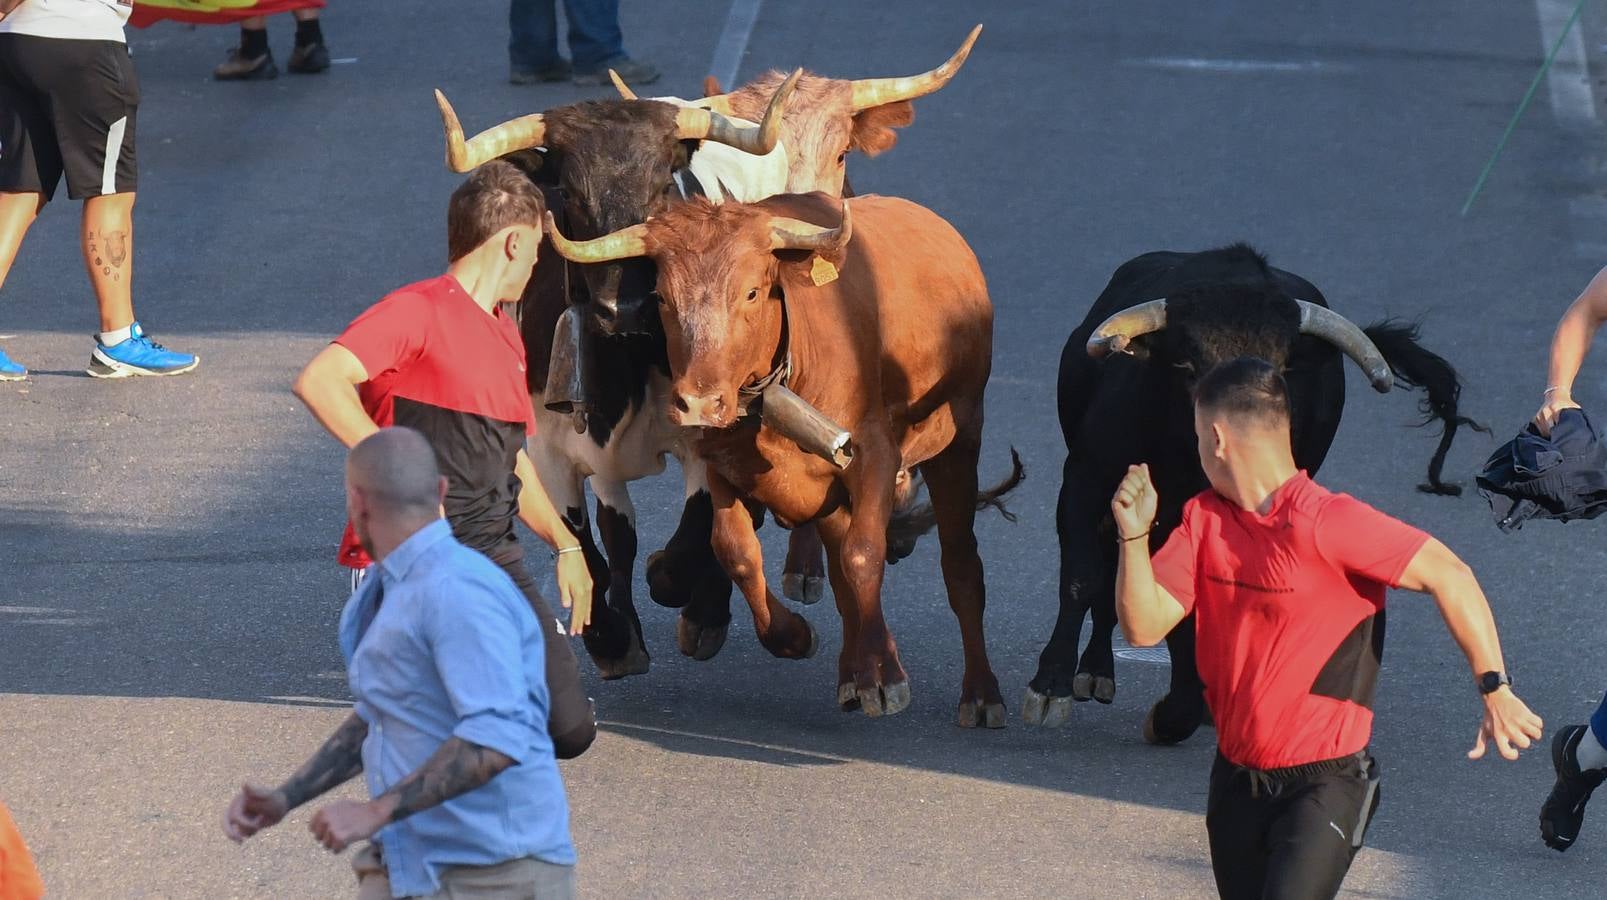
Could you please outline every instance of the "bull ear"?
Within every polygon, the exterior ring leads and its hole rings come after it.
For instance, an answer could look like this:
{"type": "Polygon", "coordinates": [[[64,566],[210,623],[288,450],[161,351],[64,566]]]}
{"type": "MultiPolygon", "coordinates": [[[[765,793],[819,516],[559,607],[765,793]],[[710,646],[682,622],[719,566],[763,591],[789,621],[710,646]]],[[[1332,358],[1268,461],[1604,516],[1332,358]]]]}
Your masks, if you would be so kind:
{"type": "Polygon", "coordinates": [[[718,96],[724,93],[717,78],[712,75],[707,75],[703,81],[703,97],[710,97],[718,96]]]}
{"type": "Polygon", "coordinates": [[[850,143],[850,147],[873,157],[892,148],[899,138],[893,129],[909,126],[914,121],[915,111],[911,101],[901,100],[890,103],[868,108],[854,115],[850,143]]]}

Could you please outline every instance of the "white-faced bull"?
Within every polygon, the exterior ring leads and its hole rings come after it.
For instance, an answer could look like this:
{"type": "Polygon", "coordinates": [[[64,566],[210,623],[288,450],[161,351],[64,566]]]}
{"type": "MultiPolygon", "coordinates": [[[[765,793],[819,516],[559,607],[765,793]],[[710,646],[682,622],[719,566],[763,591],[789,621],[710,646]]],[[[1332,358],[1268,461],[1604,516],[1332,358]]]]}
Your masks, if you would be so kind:
{"type": "Polygon", "coordinates": [[[910,493],[910,471],[923,470],[941,545],[941,564],[951,607],[960,623],[965,662],[958,717],[961,725],[1003,727],[1004,708],[983,638],[984,578],[972,524],[979,505],[993,503],[1021,479],[1019,463],[1006,482],[980,495],[977,488],[984,391],[991,365],[992,308],[981,271],[970,248],[947,222],[922,207],[895,198],[865,197],[841,204],[824,194],[779,196],[754,204],[686,203],[622,232],[588,242],[555,241],[565,257],[590,262],[646,255],[655,261],[678,423],[704,430],[696,451],[708,462],[713,508],[712,548],[750,605],[759,640],[774,656],[805,657],[816,651],[816,635],[805,619],[782,605],[766,585],[752,498],[787,527],[814,521],[826,547],[830,577],[843,625],[837,696],[840,706],[874,715],[897,713],[910,702],[910,686],[882,612],[881,591],[889,527],[910,493]],[[852,461],[842,470],[759,423],[754,387],[778,378],[852,435],[852,461]]]}
{"type": "MultiPolygon", "coordinates": [[[[1241,356],[1261,357],[1282,370],[1290,393],[1294,461],[1313,475],[1321,467],[1338,427],[1345,402],[1344,358],[1354,360],[1377,391],[1386,392],[1394,385],[1424,389],[1424,423],[1439,420],[1444,428],[1421,491],[1458,494],[1459,488],[1440,479],[1445,454],[1459,425],[1483,428],[1458,414],[1460,378],[1447,361],[1418,345],[1416,326],[1388,320],[1361,329],[1330,309],[1323,295],[1306,279],[1270,266],[1252,248],[1237,245],[1199,253],[1156,252],[1123,264],[1068,341],[1061,356],[1058,389],[1059,419],[1068,451],[1056,516],[1060,548],[1059,617],[1026,694],[1022,715],[1030,724],[1063,725],[1073,701],[1111,702],[1116,687],[1111,633],[1115,625],[1114,582],[1117,549],[1109,507],[1111,496],[1129,464],[1148,463],[1161,503],[1150,542],[1157,550],[1180,520],[1183,503],[1209,486],[1197,460],[1191,400],[1193,382],[1215,364],[1241,356]],[[1078,650],[1083,620],[1092,612],[1093,633],[1079,661],[1078,650]]],[[[1145,739],[1158,744],[1185,740],[1201,723],[1205,710],[1194,654],[1194,624],[1191,616],[1166,639],[1172,662],[1170,692],[1154,706],[1144,724],[1145,739]]]]}

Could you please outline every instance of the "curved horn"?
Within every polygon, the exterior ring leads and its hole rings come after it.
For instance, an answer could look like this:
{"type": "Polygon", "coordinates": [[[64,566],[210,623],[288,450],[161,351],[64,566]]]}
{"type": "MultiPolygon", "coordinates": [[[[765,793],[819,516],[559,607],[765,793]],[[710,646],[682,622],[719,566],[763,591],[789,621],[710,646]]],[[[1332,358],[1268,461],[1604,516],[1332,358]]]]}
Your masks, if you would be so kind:
{"type": "Polygon", "coordinates": [[[963,44],[944,64],[923,74],[905,77],[859,79],[852,81],[852,107],[855,112],[902,100],[911,100],[934,92],[945,86],[965,62],[982,29],[982,25],[978,24],[972,30],[963,44]]]}
{"type": "Polygon", "coordinates": [[[637,100],[639,98],[626,84],[614,69],[611,68],[607,71],[612,82],[622,99],[629,100],[637,100]]]}
{"type": "Polygon", "coordinates": [[[1112,352],[1125,353],[1132,339],[1164,329],[1167,323],[1166,299],[1162,298],[1138,304],[1113,314],[1099,325],[1087,342],[1086,351],[1090,357],[1101,358],[1112,352]]]}
{"type": "Polygon", "coordinates": [[[677,134],[680,139],[711,140],[757,155],[766,155],[774,149],[779,140],[783,106],[795,87],[803,72],[801,68],[796,70],[778,87],[769,104],[762,122],[756,128],[738,125],[720,112],[699,107],[685,107],[677,110],[677,134]]]}
{"type": "Polygon", "coordinates": [[[542,146],[545,127],[543,114],[532,114],[517,118],[488,129],[466,141],[457,115],[441,91],[437,89],[434,93],[441,114],[446,137],[446,160],[449,168],[458,173],[467,172],[490,160],[517,150],[542,146]]]}
{"type": "Polygon", "coordinates": [[[1357,326],[1341,315],[1325,307],[1304,300],[1295,300],[1300,308],[1300,333],[1317,337],[1333,345],[1358,365],[1366,375],[1374,388],[1381,393],[1389,391],[1393,385],[1393,375],[1388,363],[1372,340],[1357,326]]]}
{"type": "Polygon", "coordinates": [[[561,256],[568,260],[579,263],[600,263],[647,255],[645,240],[646,224],[638,224],[591,240],[571,242],[560,233],[552,213],[548,211],[545,217],[545,232],[561,256]]]}
{"type": "Polygon", "coordinates": [[[817,225],[794,218],[775,216],[769,220],[772,250],[834,250],[846,246],[852,235],[852,224],[848,201],[844,200],[842,204],[842,219],[839,227],[833,228],[817,225]]]}

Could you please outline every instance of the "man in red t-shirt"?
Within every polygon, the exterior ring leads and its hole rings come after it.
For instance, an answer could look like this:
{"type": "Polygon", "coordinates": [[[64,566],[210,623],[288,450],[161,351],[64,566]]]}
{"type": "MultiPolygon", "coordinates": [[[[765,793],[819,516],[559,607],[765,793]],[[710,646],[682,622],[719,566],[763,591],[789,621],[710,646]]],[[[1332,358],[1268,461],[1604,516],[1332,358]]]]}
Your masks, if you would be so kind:
{"type": "Polygon", "coordinates": [[[1335,897],[1378,804],[1378,766],[1369,753],[1373,698],[1383,646],[1385,589],[1397,587],[1433,594],[1451,634],[1468,658],[1486,710],[1469,759],[1482,758],[1488,738],[1509,761],[1541,736],[1542,722],[1511,691],[1490,606],[1470,569],[1439,541],[1347,495],[1330,493],[1296,468],[1291,451],[1287,389],[1280,374],[1264,360],[1243,358],[1214,367],[1196,386],[1195,423],[1201,464],[1212,487],[1186,503],[1181,523],[1152,561],[1146,549],[1158,502],[1146,466],[1132,466],[1111,503],[1121,549],[1117,578],[1117,612],[1124,636],[1136,647],[1156,644],[1191,612],[1196,614],[1197,664],[1218,734],[1218,756],[1210,777],[1206,822],[1218,891],[1224,898],[1335,897]]]}
{"type": "MultiPolygon", "coordinates": [[[[494,160],[474,171],[453,193],[448,206],[448,272],[396,290],[360,315],[302,371],[293,389],[321,423],[348,448],[386,426],[406,426],[421,432],[430,441],[449,486],[443,506],[456,539],[500,564],[531,603],[546,636],[547,679],[551,697],[549,727],[559,759],[578,756],[596,736],[592,707],[580,684],[578,664],[559,624],[526,568],[513,523],[517,516],[556,551],[556,579],[563,607],[572,608],[571,629],[580,634],[591,621],[592,582],[581,547],[548,498],[523,447],[536,425],[525,379],[525,355],[519,329],[498,305],[520,299],[536,262],[544,204],[531,180],[509,163],[494,160]]],[[[340,563],[360,572],[371,563],[348,523],[339,554],[340,563]]]]}

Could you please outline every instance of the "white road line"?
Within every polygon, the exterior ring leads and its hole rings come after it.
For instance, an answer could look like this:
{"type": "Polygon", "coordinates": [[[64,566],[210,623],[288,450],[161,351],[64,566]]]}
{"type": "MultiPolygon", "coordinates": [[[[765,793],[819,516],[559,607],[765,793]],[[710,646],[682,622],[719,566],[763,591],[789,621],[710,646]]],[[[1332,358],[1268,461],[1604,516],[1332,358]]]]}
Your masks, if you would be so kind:
{"type": "Polygon", "coordinates": [[[848,757],[808,750],[803,750],[760,742],[708,735],[674,729],[605,720],[599,720],[598,725],[616,729],[634,730],[734,745],[841,763],[850,763],[859,761],[848,757]]]}
{"type": "Polygon", "coordinates": [[[1148,57],[1124,59],[1122,64],[1152,68],[1231,73],[1294,72],[1331,72],[1344,71],[1350,67],[1320,61],[1189,58],[1179,57],[1148,57]]]}
{"type": "Polygon", "coordinates": [[[740,66],[762,5],[762,0],[733,0],[725,25],[717,42],[709,72],[719,81],[722,89],[728,91],[736,86],[740,66]]]}
{"type": "MultiPolygon", "coordinates": [[[[1564,40],[1547,75],[1548,88],[1554,117],[1561,124],[1591,124],[1597,116],[1585,49],[1582,23],[1577,23],[1564,40]]],[[[1539,20],[1542,53],[1548,53],[1569,21],[1577,4],[1577,0],[1534,0],[1539,20]]]]}

